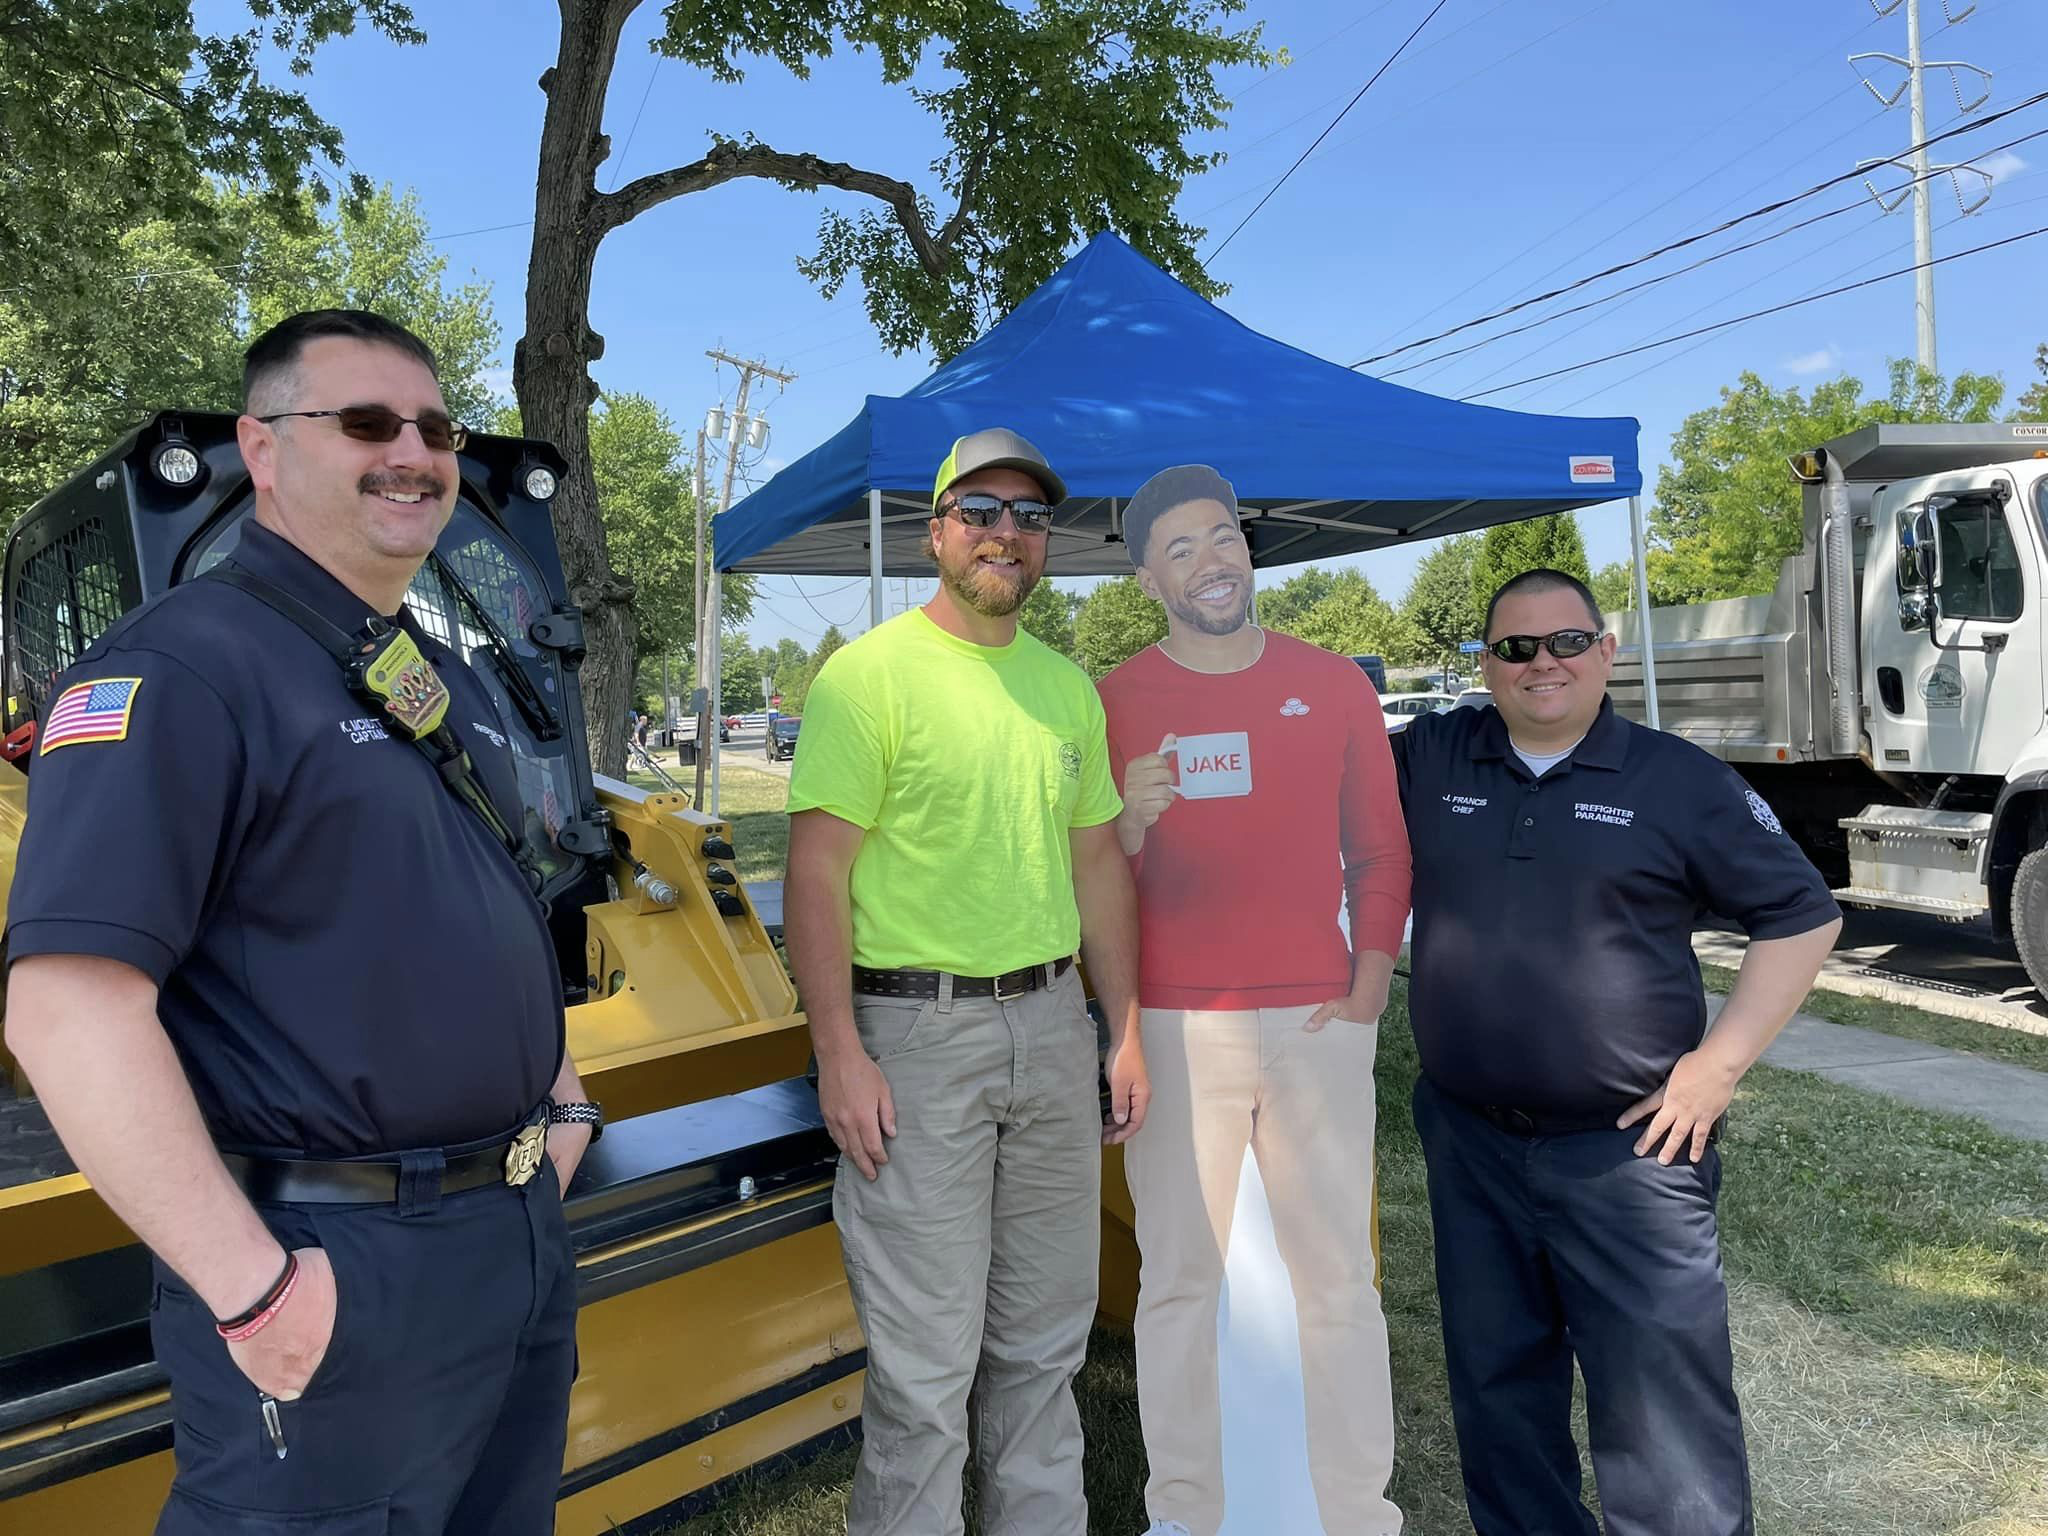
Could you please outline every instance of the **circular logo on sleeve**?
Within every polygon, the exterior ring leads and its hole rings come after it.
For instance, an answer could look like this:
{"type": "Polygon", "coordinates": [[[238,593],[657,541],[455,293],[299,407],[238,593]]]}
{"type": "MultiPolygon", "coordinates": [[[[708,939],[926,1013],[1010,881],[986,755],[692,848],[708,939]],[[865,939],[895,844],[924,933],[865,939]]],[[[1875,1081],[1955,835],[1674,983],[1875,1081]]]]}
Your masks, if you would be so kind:
{"type": "Polygon", "coordinates": [[[1071,742],[1062,742],[1059,749],[1059,757],[1062,768],[1067,777],[1078,780],[1082,770],[1082,755],[1077,745],[1071,742]]]}
{"type": "Polygon", "coordinates": [[[1753,817],[1757,823],[1771,833],[1783,835],[1783,827],[1776,815],[1764,799],[1755,790],[1748,790],[1746,794],[1747,802],[1753,817]]]}

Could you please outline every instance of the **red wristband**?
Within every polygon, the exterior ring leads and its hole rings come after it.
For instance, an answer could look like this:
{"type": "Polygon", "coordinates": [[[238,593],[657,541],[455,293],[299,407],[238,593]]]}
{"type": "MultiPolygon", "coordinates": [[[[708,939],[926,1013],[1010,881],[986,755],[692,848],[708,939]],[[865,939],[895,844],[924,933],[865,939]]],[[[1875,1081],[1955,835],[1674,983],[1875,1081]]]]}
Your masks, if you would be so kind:
{"type": "Polygon", "coordinates": [[[270,1323],[282,1309],[294,1291],[299,1274],[299,1265],[295,1254],[289,1254],[285,1270],[270,1294],[252,1314],[231,1324],[216,1324],[216,1331],[223,1340],[233,1343],[245,1341],[270,1323]]]}

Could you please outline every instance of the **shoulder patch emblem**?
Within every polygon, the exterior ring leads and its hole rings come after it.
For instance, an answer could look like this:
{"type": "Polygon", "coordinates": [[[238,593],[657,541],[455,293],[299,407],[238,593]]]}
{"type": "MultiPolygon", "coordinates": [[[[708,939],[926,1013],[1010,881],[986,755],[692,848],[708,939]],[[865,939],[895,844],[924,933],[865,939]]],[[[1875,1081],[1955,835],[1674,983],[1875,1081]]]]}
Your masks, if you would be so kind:
{"type": "Polygon", "coordinates": [[[38,755],[45,755],[61,746],[124,740],[129,731],[134,703],[142,678],[116,678],[82,682],[69,687],[53,704],[43,722],[38,755]]]}
{"type": "Polygon", "coordinates": [[[1283,716],[1294,717],[1304,715],[1310,712],[1310,707],[1297,697],[1289,697],[1281,707],[1280,712],[1283,716]]]}
{"type": "Polygon", "coordinates": [[[1083,764],[1082,755],[1077,745],[1071,742],[1061,742],[1059,749],[1059,757],[1062,769],[1066,777],[1077,780],[1080,778],[1083,764]]]}
{"type": "Polygon", "coordinates": [[[1771,808],[1763,798],[1753,790],[1748,790],[1745,795],[1752,815],[1758,824],[1771,833],[1782,835],[1783,829],[1782,825],[1771,808]]]}

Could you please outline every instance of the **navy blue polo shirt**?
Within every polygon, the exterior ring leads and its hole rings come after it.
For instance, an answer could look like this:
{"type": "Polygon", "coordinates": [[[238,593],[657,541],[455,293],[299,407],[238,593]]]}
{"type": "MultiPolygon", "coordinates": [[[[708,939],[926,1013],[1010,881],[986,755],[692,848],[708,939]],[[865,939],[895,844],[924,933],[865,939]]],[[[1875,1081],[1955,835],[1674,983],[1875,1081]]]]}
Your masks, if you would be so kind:
{"type": "MultiPolygon", "coordinates": [[[[221,582],[187,582],[127,615],[55,683],[30,768],[29,813],[8,909],[8,955],[83,954],[126,962],[159,984],[159,1015],[219,1144],[330,1158],[454,1144],[509,1130],[547,1094],[563,1056],[563,996],[545,917],[512,858],[476,812],[450,795],[418,748],[383,729],[318,642],[256,598],[221,582]]],[[[503,722],[477,676],[406,614],[400,616],[450,691],[453,723],[508,825],[523,819],[503,722]]],[[[231,558],[354,634],[370,617],[365,603],[295,547],[250,519],[231,558]]]]}
{"type": "Polygon", "coordinates": [[[1413,860],[1410,1012],[1424,1072],[1454,1099],[1562,1117],[1614,1115],[1663,1084],[1675,1062],[1701,1040],[1707,1017],[1690,937],[1697,919],[1710,912],[1738,923],[1755,940],[1807,933],[1839,916],[1824,883],[1766,806],[1731,768],[1690,743],[1627,721],[1604,700],[1599,717],[1573,753],[1538,779],[1513,752],[1503,718],[1491,707],[1420,717],[1393,741],[1413,860]]]}

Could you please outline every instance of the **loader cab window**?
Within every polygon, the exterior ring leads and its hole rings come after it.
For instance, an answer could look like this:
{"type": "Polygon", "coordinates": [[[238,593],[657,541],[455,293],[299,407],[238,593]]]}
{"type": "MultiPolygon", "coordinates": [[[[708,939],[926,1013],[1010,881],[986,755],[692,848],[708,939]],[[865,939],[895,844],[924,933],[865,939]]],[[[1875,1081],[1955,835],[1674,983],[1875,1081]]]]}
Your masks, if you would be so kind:
{"type": "Polygon", "coordinates": [[[2001,504],[1987,496],[1957,500],[1940,511],[1939,577],[1935,593],[1942,618],[2008,621],[2019,618],[2023,608],[2023,581],[2018,546],[2001,504]]]}
{"type": "Polygon", "coordinates": [[[40,716],[50,685],[120,617],[126,607],[122,566],[113,541],[98,515],[80,518],[41,547],[16,561],[5,598],[16,619],[10,633],[7,686],[24,713],[40,716]]]}

